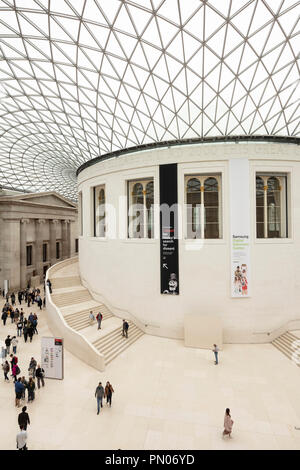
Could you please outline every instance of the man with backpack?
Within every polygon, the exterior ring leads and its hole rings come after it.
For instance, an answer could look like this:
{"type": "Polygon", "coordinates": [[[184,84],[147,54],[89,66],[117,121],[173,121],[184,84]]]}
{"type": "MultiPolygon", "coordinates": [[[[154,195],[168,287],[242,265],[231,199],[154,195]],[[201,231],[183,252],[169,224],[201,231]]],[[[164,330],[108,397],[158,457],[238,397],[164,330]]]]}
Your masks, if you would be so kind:
{"type": "Polygon", "coordinates": [[[103,315],[99,312],[96,317],[98,324],[98,330],[101,329],[101,324],[103,317],[103,315]]]}
{"type": "Polygon", "coordinates": [[[127,339],[128,337],[128,332],[129,326],[128,322],[124,319],[123,320],[123,327],[122,336],[126,336],[127,339]]]}

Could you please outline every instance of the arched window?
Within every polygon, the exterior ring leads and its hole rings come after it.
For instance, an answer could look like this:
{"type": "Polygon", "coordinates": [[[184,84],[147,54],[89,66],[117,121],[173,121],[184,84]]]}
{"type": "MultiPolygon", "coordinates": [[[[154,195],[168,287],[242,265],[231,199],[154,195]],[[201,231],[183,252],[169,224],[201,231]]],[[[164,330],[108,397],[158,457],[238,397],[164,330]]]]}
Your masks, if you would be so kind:
{"type": "Polygon", "coordinates": [[[287,175],[275,175],[261,174],[256,176],[256,234],[257,238],[282,238],[287,237],[287,175]]]}
{"type": "Polygon", "coordinates": [[[263,238],[264,236],[264,182],[262,178],[258,176],[256,178],[256,229],[257,237],[259,238],[263,238]]]}
{"type": "Polygon", "coordinates": [[[198,178],[190,178],[187,182],[186,194],[187,208],[187,237],[191,239],[192,238],[200,238],[201,226],[201,184],[198,178]]]}
{"type": "Polygon", "coordinates": [[[280,184],[278,178],[274,177],[270,177],[268,180],[267,198],[268,214],[268,238],[281,238],[281,189],[280,184]]]}
{"type": "Polygon", "coordinates": [[[83,236],[83,208],[82,204],[83,204],[82,192],[81,190],[78,194],[78,205],[79,223],[79,230],[80,236],[83,236]]]}
{"type": "Polygon", "coordinates": [[[154,238],[154,184],[152,178],[147,180],[142,180],[128,183],[129,201],[128,234],[130,238],[154,238]]]}
{"type": "Polygon", "coordinates": [[[204,204],[205,212],[204,210],[205,230],[205,238],[210,239],[214,239],[219,238],[219,197],[218,182],[215,177],[210,177],[205,179],[204,186],[204,204]]]}
{"type": "Polygon", "coordinates": [[[105,185],[94,187],[94,236],[104,238],[106,233],[106,219],[105,196],[105,185]]]}
{"type": "Polygon", "coordinates": [[[133,218],[132,223],[133,221],[133,238],[143,238],[144,232],[143,227],[144,229],[144,211],[143,202],[144,204],[143,185],[140,183],[136,183],[133,188],[132,195],[132,200],[133,218]]]}
{"type": "Polygon", "coordinates": [[[220,227],[221,219],[220,195],[221,175],[207,176],[209,175],[198,175],[191,177],[186,177],[186,192],[187,236],[188,239],[202,238],[211,239],[216,239],[221,237],[221,231],[220,227]]]}
{"type": "Polygon", "coordinates": [[[154,226],[153,220],[154,216],[154,184],[152,180],[151,182],[147,183],[146,188],[146,214],[147,222],[146,220],[147,230],[147,237],[149,238],[153,238],[154,236],[153,230],[154,226]]]}

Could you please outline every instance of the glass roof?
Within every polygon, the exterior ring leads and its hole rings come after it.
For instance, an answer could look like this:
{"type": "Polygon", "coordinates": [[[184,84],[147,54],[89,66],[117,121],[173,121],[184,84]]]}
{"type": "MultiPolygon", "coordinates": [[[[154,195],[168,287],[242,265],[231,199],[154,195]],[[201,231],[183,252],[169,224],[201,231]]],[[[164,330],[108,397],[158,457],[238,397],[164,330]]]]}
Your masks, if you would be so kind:
{"type": "Polygon", "coordinates": [[[90,159],[115,150],[158,141],[203,137],[244,135],[299,136],[299,104],[300,100],[299,71],[299,22],[300,2],[293,0],[110,0],[0,0],[0,185],[31,191],[55,190],[69,198],[76,198],[76,168],[90,159]]]}

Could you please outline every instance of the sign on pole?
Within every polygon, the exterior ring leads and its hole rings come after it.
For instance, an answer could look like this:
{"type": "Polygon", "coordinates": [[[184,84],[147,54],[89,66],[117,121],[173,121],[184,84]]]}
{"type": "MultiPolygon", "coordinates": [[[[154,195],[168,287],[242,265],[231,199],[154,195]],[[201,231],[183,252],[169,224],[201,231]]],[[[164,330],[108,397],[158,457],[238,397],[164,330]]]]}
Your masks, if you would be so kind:
{"type": "Polygon", "coordinates": [[[64,378],[64,365],[63,342],[63,338],[47,337],[42,337],[41,346],[41,367],[44,369],[46,378],[49,378],[61,380],[64,378]]]}

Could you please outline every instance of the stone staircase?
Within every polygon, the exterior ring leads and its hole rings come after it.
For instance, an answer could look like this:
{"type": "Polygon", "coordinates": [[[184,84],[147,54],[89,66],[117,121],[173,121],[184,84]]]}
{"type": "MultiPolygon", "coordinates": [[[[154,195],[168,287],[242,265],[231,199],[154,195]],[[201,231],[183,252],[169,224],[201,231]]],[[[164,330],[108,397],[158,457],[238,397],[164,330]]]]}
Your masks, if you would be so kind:
{"type": "Polygon", "coordinates": [[[95,318],[99,311],[102,313],[103,317],[102,322],[113,316],[109,309],[102,304],[95,306],[95,307],[70,314],[64,316],[65,321],[67,322],[70,327],[78,331],[79,331],[90,326],[89,315],[90,311],[93,311],[95,318]]]}
{"type": "Polygon", "coordinates": [[[128,320],[129,327],[128,334],[128,338],[122,336],[122,325],[118,328],[113,329],[111,332],[95,341],[94,340],[93,344],[97,350],[104,355],[106,364],[110,363],[113,359],[119,355],[144,334],[135,324],[128,320]]]}
{"type": "MultiPolygon", "coordinates": [[[[295,348],[291,347],[293,342],[298,340],[299,342],[299,350],[300,348],[300,339],[292,333],[290,332],[286,332],[274,340],[272,342],[273,347],[274,346],[280,351],[287,357],[291,360],[293,360],[291,355],[295,352],[295,348]]],[[[300,366],[300,362],[296,365],[300,366]]],[[[300,359],[300,353],[299,355],[299,361],[300,359]]]]}
{"type": "Polygon", "coordinates": [[[55,293],[53,292],[52,296],[52,300],[59,308],[80,303],[83,303],[92,300],[92,297],[87,289],[79,289],[69,292],[59,293],[55,293]]]}
{"type": "Polygon", "coordinates": [[[138,328],[135,324],[129,321],[128,339],[122,336],[122,320],[114,316],[106,305],[97,303],[88,290],[82,286],[81,281],[79,276],[68,276],[60,277],[58,270],[56,275],[51,277],[52,291],[51,298],[53,302],[60,310],[67,324],[75,331],[83,331],[82,333],[85,337],[100,353],[104,355],[106,365],[114,359],[142,336],[144,335],[143,331],[138,328]],[[89,317],[90,310],[94,312],[95,317],[99,311],[103,314],[102,324],[111,318],[114,317],[113,325],[107,322],[109,332],[105,334],[105,328],[102,328],[102,334],[99,330],[100,337],[95,340],[91,337],[95,334],[95,323],[90,326],[89,317]],[[120,322],[119,327],[114,326],[118,320],[120,322]]]}

